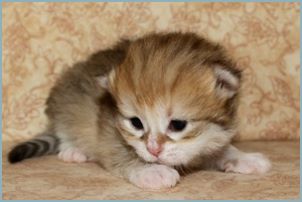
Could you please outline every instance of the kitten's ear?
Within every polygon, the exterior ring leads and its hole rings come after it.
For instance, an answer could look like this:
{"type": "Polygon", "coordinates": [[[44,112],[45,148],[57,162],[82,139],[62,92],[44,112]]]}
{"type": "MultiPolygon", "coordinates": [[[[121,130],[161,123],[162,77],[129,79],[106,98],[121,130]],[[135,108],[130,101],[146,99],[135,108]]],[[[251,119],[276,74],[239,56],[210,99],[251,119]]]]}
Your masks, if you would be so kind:
{"type": "Polygon", "coordinates": [[[97,80],[98,85],[105,89],[109,91],[110,89],[110,83],[114,83],[113,82],[115,76],[115,72],[116,71],[112,70],[110,72],[104,75],[96,77],[96,82],[97,80]]]}
{"type": "Polygon", "coordinates": [[[98,76],[96,79],[96,80],[98,84],[99,85],[103,88],[107,90],[108,90],[109,86],[108,75],[101,75],[103,76],[98,76]]]}
{"type": "Polygon", "coordinates": [[[224,67],[219,65],[216,65],[214,68],[214,73],[216,77],[216,84],[215,89],[216,87],[217,94],[223,98],[227,98],[227,99],[232,97],[238,92],[240,85],[240,71],[237,72],[237,70],[232,71],[227,68],[224,67]]]}

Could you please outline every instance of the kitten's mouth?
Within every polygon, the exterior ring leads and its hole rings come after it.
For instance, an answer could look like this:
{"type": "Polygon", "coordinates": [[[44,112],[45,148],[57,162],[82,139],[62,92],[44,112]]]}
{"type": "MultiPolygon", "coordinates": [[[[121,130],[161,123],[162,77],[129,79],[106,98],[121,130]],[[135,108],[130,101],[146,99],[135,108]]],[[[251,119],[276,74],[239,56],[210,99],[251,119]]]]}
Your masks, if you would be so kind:
{"type": "Polygon", "coordinates": [[[162,155],[160,154],[156,156],[152,154],[149,152],[150,156],[152,156],[152,158],[147,160],[148,159],[144,159],[151,163],[157,163],[167,165],[167,162],[164,160],[162,155]]]}
{"type": "Polygon", "coordinates": [[[165,162],[159,158],[155,157],[155,159],[151,161],[148,162],[152,163],[165,164],[165,162]]]}
{"type": "Polygon", "coordinates": [[[148,158],[143,158],[146,162],[153,163],[166,164],[164,162],[160,157],[160,156],[157,157],[151,154],[150,153],[151,159],[150,157],[148,158]]]}
{"type": "Polygon", "coordinates": [[[160,159],[160,155],[159,157],[154,157],[155,159],[155,161],[153,162],[161,164],[166,164],[164,160],[161,158],[160,159]]]}

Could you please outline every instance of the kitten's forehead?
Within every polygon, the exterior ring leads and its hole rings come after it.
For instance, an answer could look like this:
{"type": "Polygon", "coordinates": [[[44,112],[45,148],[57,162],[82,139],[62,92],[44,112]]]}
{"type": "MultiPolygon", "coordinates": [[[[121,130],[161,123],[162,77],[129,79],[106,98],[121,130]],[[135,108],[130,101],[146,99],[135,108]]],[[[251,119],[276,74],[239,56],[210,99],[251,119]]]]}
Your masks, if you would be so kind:
{"type": "Polygon", "coordinates": [[[202,71],[187,71],[183,72],[175,71],[169,71],[169,75],[162,74],[161,76],[157,77],[158,74],[151,74],[139,77],[134,77],[129,74],[117,74],[117,82],[115,82],[115,97],[117,98],[117,102],[122,110],[132,111],[135,114],[143,114],[143,116],[153,117],[152,119],[163,117],[182,118],[194,117],[202,111],[200,110],[211,109],[210,106],[219,106],[214,104],[217,102],[216,98],[214,94],[215,80],[213,74],[210,69],[205,69],[202,71]],[[168,81],[164,78],[170,77],[168,81]]]}
{"type": "Polygon", "coordinates": [[[137,113],[144,111],[145,115],[149,111],[159,111],[167,116],[169,113],[176,117],[184,115],[193,117],[197,114],[207,113],[218,109],[222,106],[224,101],[219,100],[215,93],[216,78],[215,74],[223,75],[223,79],[233,78],[231,74],[214,70],[213,65],[217,58],[223,59],[225,57],[217,46],[206,42],[199,38],[185,35],[177,35],[177,36],[146,38],[133,42],[130,46],[126,57],[123,63],[113,71],[112,77],[110,82],[111,92],[114,96],[121,109],[131,111],[137,113]]]}
{"type": "Polygon", "coordinates": [[[121,93],[125,93],[135,95],[137,103],[147,104],[151,107],[156,102],[171,100],[173,101],[173,97],[184,95],[187,97],[193,92],[195,96],[199,91],[204,94],[211,93],[215,81],[212,70],[202,63],[202,58],[198,58],[198,51],[195,52],[185,47],[177,47],[176,41],[172,41],[171,43],[164,45],[159,45],[157,40],[148,40],[143,43],[137,42],[130,46],[128,54],[123,64],[115,70],[115,80],[113,83],[114,87],[121,93]]]}

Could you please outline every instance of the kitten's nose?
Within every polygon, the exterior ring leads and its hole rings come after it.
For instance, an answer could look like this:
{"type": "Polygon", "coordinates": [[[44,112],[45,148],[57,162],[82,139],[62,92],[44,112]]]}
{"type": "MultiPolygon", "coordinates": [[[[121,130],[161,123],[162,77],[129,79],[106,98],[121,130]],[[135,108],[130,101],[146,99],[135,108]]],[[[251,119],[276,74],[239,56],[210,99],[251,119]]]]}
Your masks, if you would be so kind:
{"type": "Polygon", "coordinates": [[[147,147],[147,149],[153,156],[158,157],[162,150],[162,147],[160,146],[158,147],[147,147]]]}

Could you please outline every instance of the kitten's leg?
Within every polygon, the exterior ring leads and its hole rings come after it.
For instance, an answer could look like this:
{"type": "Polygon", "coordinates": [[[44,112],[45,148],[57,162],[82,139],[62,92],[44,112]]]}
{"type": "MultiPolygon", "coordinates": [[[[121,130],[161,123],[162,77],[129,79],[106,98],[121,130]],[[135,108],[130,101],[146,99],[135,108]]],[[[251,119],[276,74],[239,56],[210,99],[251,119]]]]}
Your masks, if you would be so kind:
{"type": "Polygon", "coordinates": [[[262,154],[260,153],[246,153],[241,151],[234,147],[235,146],[230,145],[226,150],[223,155],[217,162],[219,169],[223,170],[226,172],[233,172],[246,174],[259,173],[264,173],[268,171],[271,167],[270,161],[262,154]]]}
{"type": "Polygon", "coordinates": [[[141,188],[152,189],[156,189],[167,188],[175,186],[178,181],[179,181],[180,177],[178,172],[174,169],[170,167],[164,165],[154,164],[146,164],[144,165],[139,166],[132,168],[132,169],[128,174],[128,178],[130,182],[137,186],[141,188]]]}
{"type": "Polygon", "coordinates": [[[76,163],[82,163],[88,161],[88,157],[79,149],[74,147],[70,144],[66,143],[64,143],[60,145],[60,151],[57,157],[65,162],[76,163]]]}

